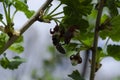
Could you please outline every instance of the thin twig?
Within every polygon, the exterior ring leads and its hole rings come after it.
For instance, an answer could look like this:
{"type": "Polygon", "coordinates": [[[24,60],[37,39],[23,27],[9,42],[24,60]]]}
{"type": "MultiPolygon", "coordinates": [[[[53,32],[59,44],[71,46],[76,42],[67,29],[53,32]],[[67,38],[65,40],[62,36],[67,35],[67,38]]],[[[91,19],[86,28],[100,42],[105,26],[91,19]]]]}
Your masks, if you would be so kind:
{"type": "MultiPolygon", "coordinates": [[[[49,5],[53,0],[47,0],[40,8],[33,16],[33,17],[30,18],[23,26],[20,30],[20,35],[22,35],[34,22],[38,20],[36,19],[38,19],[40,15],[40,11],[44,11],[49,5]]],[[[6,50],[17,40],[19,36],[15,35],[13,35],[5,45],[2,51],[0,51],[0,55],[1,54],[6,50]]]]}
{"type": "Polygon", "coordinates": [[[63,3],[60,3],[53,11],[48,14],[49,15],[50,15],[56,11],[61,5],[63,3]]]}
{"type": "Polygon", "coordinates": [[[56,13],[50,16],[53,17],[63,13],[63,11],[56,13]]]}
{"type": "Polygon", "coordinates": [[[3,1],[2,5],[3,3],[4,12],[7,23],[8,25],[8,18],[7,20],[8,15],[5,4],[3,1]]]}
{"type": "Polygon", "coordinates": [[[96,60],[96,55],[98,43],[99,32],[98,28],[99,28],[101,18],[102,12],[104,5],[104,0],[100,0],[99,7],[98,8],[98,12],[96,22],[95,28],[94,39],[93,47],[92,52],[92,62],[91,67],[90,80],[94,80],[95,74],[96,60]]]}
{"type": "Polygon", "coordinates": [[[87,69],[89,57],[90,53],[89,54],[90,50],[89,49],[85,51],[85,56],[84,61],[85,61],[83,65],[82,74],[82,75],[85,79],[87,69]]]}

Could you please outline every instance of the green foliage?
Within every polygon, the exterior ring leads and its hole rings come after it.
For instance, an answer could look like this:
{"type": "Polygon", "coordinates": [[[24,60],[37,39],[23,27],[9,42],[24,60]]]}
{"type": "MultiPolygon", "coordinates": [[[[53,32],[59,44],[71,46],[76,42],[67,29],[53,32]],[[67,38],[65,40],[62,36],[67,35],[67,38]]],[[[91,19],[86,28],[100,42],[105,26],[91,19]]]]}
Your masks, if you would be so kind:
{"type": "Polygon", "coordinates": [[[0,59],[0,64],[3,68],[7,69],[11,69],[12,70],[17,69],[20,64],[26,61],[18,56],[16,56],[9,60],[4,54],[4,57],[0,59]]]}
{"type": "Polygon", "coordinates": [[[17,53],[22,53],[24,51],[24,47],[19,43],[16,43],[12,45],[11,46],[9,49],[17,53]]]}
{"type": "MultiPolygon", "coordinates": [[[[2,33],[0,33],[0,51],[2,51],[3,48],[8,39],[8,36],[6,34],[2,33]]],[[[0,53],[1,55],[1,52],[0,53]]]]}
{"type": "Polygon", "coordinates": [[[8,68],[14,70],[12,69],[17,69],[20,64],[26,61],[25,60],[25,59],[18,57],[20,56],[16,56],[14,57],[10,60],[8,61],[10,61],[8,67],[8,68]]]}
{"type": "Polygon", "coordinates": [[[108,55],[112,57],[117,60],[120,60],[120,45],[108,45],[107,48],[108,55]]]}
{"type": "Polygon", "coordinates": [[[64,11],[64,15],[65,15],[63,19],[62,20],[62,25],[65,25],[63,26],[68,27],[72,25],[76,25],[79,26],[80,30],[80,31],[85,32],[89,25],[87,20],[83,18],[84,15],[84,17],[91,13],[92,7],[93,7],[91,3],[90,5],[91,1],[91,0],[86,1],[88,0],[81,1],[79,0],[72,1],[70,0],[61,0],[62,3],[66,5],[63,9],[64,11]]]}
{"type": "Polygon", "coordinates": [[[79,1],[79,0],[77,0],[73,2],[73,1],[70,0],[65,0],[65,2],[63,1],[64,4],[68,5],[64,7],[65,15],[68,15],[67,13],[70,12],[69,15],[75,15],[76,14],[77,16],[82,16],[82,15],[85,15],[86,16],[87,14],[90,14],[92,8],[92,6],[89,1],[88,2],[85,0],[84,1],[79,1]],[[73,12],[74,9],[74,12],[73,12]],[[77,14],[78,14],[78,15],[77,14]]]}
{"type": "Polygon", "coordinates": [[[66,48],[66,49],[68,53],[73,52],[77,50],[77,46],[79,46],[79,44],[75,43],[70,43],[64,47],[66,48]]]}
{"type": "Polygon", "coordinates": [[[19,37],[15,42],[15,43],[19,43],[23,42],[24,38],[23,36],[19,36],[19,37]]]}
{"type": "Polygon", "coordinates": [[[102,27],[104,27],[108,26],[108,29],[104,29],[104,30],[100,32],[100,35],[102,39],[106,39],[106,37],[108,37],[112,39],[114,41],[118,41],[116,42],[120,41],[120,38],[118,34],[120,34],[120,15],[113,17],[109,22],[109,24],[102,27]]]}
{"type": "MultiPolygon", "coordinates": [[[[15,43],[11,45],[9,49],[17,53],[22,53],[24,51],[24,47],[22,45],[23,40],[23,36],[19,37],[15,43]]],[[[5,47],[4,46],[8,40],[8,38],[7,34],[1,33],[0,36],[0,51],[3,51],[1,50],[5,47]]],[[[2,53],[1,52],[1,54],[2,54],[2,53]]]]}
{"type": "Polygon", "coordinates": [[[14,4],[13,4],[16,9],[16,10],[24,12],[28,19],[29,18],[34,14],[34,11],[30,11],[28,8],[27,4],[19,0],[13,0],[15,1],[14,4]]]}
{"type": "Polygon", "coordinates": [[[103,50],[105,50],[100,47],[98,47],[97,50],[97,55],[96,62],[99,63],[100,63],[103,58],[109,55],[106,54],[106,52],[105,54],[103,50]]]}
{"type": "Polygon", "coordinates": [[[79,70],[76,70],[71,73],[73,74],[67,75],[70,77],[74,80],[86,80],[82,78],[82,77],[78,71],[79,70]]]}
{"type": "Polygon", "coordinates": [[[116,1],[115,2],[116,6],[120,8],[120,1],[118,0],[116,1]]]}
{"type": "Polygon", "coordinates": [[[11,45],[9,49],[15,52],[20,54],[21,53],[24,51],[24,47],[22,45],[23,40],[23,36],[20,36],[16,41],[15,43],[11,45]]]}
{"type": "Polygon", "coordinates": [[[118,15],[118,11],[117,7],[115,3],[115,0],[107,0],[106,3],[106,5],[109,9],[111,17],[117,16],[118,15]]]}

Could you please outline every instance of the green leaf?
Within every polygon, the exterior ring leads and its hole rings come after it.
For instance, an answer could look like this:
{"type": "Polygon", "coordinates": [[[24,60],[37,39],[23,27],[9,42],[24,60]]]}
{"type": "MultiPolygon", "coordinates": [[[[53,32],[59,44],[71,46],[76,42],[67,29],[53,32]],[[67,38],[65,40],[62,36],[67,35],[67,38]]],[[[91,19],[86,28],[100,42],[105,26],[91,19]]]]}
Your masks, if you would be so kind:
{"type": "Polygon", "coordinates": [[[71,0],[58,0],[61,1],[62,4],[65,4],[71,6],[76,6],[77,3],[77,5],[81,3],[82,4],[87,5],[91,3],[93,1],[91,0],[73,0],[75,1],[71,0]]]}
{"type": "Polygon", "coordinates": [[[28,19],[29,18],[34,14],[34,11],[30,11],[28,8],[27,4],[26,4],[23,2],[19,0],[15,0],[14,6],[16,9],[16,10],[24,12],[28,19]]]}
{"type": "Polygon", "coordinates": [[[118,11],[117,7],[115,3],[115,0],[107,0],[106,3],[107,8],[108,7],[110,11],[110,15],[113,17],[118,15],[118,11]]]}
{"type": "MultiPolygon", "coordinates": [[[[107,27],[110,29],[105,29],[100,32],[100,35],[102,39],[106,39],[106,37],[110,37],[113,41],[120,41],[120,38],[118,34],[120,34],[120,15],[113,17],[110,22],[110,26],[107,27]]],[[[107,26],[107,25],[106,24],[106,26],[107,26]]]]}
{"type": "Polygon", "coordinates": [[[110,38],[114,41],[119,41],[120,39],[119,35],[117,34],[120,34],[120,15],[119,15],[115,17],[111,20],[110,24],[111,23],[112,30],[111,30],[109,34],[110,34],[110,38]]]}
{"type": "Polygon", "coordinates": [[[73,15],[78,16],[82,15],[86,16],[86,15],[91,13],[92,7],[92,6],[93,5],[89,4],[86,5],[82,3],[77,0],[75,1],[69,0],[71,1],[67,0],[70,1],[65,5],[68,5],[64,7],[64,14],[67,15],[73,15]]]}
{"type": "Polygon", "coordinates": [[[107,48],[108,55],[112,57],[117,60],[120,60],[120,45],[108,45],[107,48]]]}
{"type": "Polygon", "coordinates": [[[24,41],[23,38],[23,36],[21,36],[14,42],[16,43],[20,43],[24,41]]]}
{"type": "Polygon", "coordinates": [[[21,0],[22,2],[27,3],[28,0],[21,0]]]}
{"type": "Polygon", "coordinates": [[[72,42],[64,46],[66,50],[67,56],[70,56],[76,53],[77,53],[77,46],[80,45],[76,43],[72,43],[72,42]]]}
{"type": "Polygon", "coordinates": [[[9,60],[5,55],[1,60],[0,58],[0,64],[3,68],[7,69],[7,68],[12,70],[17,69],[20,64],[26,61],[24,60],[26,59],[21,58],[18,56],[16,56],[9,60]]]}
{"type": "Polygon", "coordinates": [[[62,24],[66,27],[68,27],[72,25],[76,25],[79,26],[79,30],[82,32],[86,32],[88,27],[89,27],[89,25],[88,21],[84,19],[78,18],[78,16],[73,16],[75,17],[69,16],[65,16],[63,20],[62,21],[63,23],[62,24]]]}
{"type": "Polygon", "coordinates": [[[23,36],[20,36],[15,42],[15,43],[10,46],[9,49],[19,54],[23,52],[24,51],[24,47],[22,45],[23,40],[23,36]]]}
{"type": "Polygon", "coordinates": [[[104,53],[102,48],[100,47],[97,48],[97,53],[96,62],[99,63],[100,63],[103,58],[107,56],[108,56],[108,55],[104,53]]]}
{"type": "Polygon", "coordinates": [[[93,39],[94,33],[92,32],[83,32],[77,31],[77,33],[75,35],[75,39],[80,41],[81,44],[87,47],[91,47],[92,43],[93,43],[93,39]]]}
{"type": "Polygon", "coordinates": [[[24,51],[24,47],[20,44],[22,43],[14,43],[16,44],[12,44],[9,49],[19,54],[23,52],[24,51]]]}
{"type": "Polygon", "coordinates": [[[75,1],[71,0],[59,0],[64,4],[65,4],[67,5],[63,8],[65,17],[62,19],[62,25],[64,25],[64,27],[69,27],[67,26],[75,25],[80,26],[80,30],[83,32],[87,31],[86,30],[89,26],[88,22],[84,17],[83,19],[83,15],[85,18],[89,13],[90,15],[93,6],[94,5],[90,4],[91,0],[86,1],[88,0],[79,1],[81,0],[73,0],[75,1]]]}
{"type": "Polygon", "coordinates": [[[32,17],[35,12],[33,10],[29,10],[24,12],[27,17],[28,18],[32,17]]]}
{"type": "MultiPolygon", "coordinates": [[[[7,34],[3,33],[0,33],[0,51],[3,51],[2,50],[3,48],[8,39],[8,38],[7,34]]],[[[3,53],[0,52],[0,53],[1,54],[3,53]]]]}
{"type": "Polygon", "coordinates": [[[8,61],[7,57],[3,57],[0,61],[0,65],[4,68],[6,68],[4,69],[8,68],[9,64],[9,59],[8,61]]]}
{"type": "Polygon", "coordinates": [[[115,3],[118,8],[120,8],[120,1],[116,1],[115,3]]]}
{"type": "Polygon", "coordinates": [[[12,69],[17,69],[20,64],[26,61],[25,60],[25,59],[20,58],[19,56],[14,56],[16,57],[13,57],[10,61],[8,68],[14,70],[12,69]]]}
{"type": "Polygon", "coordinates": [[[112,26],[118,26],[120,23],[119,24],[120,20],[120,15],[116,15],[118,16],[113,17],[111,21],[112,26]]]}
{"type": "Polygon", "coordinates": [[[69,75],[68,76],[72,78],[74,80],[84,80],[78,71],[79,70],[75,70],[74,72],[73,70],[73,73],[69,75]]]}
{"type": "Polygon", "coordinates": [[[105,14],[101,17],[101,24],[105,22],[105,20],[109,19],[108,18],[108,16],[109,15],[105,14]]]}
{"type": "Polygon", "coordinates": [[[74,49],[79,45],[76,43],[72,43],[72,42],[65,46],[66,48],[66,49],[70,50],[74,51],[72,50],[76,50],[74,49]]]}

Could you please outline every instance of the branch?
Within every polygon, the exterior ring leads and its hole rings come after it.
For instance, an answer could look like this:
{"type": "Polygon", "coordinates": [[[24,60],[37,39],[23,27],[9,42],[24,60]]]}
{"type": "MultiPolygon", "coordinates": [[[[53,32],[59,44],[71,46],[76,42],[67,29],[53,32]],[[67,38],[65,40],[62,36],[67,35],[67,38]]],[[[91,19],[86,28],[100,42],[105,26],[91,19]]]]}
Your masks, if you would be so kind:
{"type": "MultiPolygon", "coordinates": [[[[20,35],[22,35],[34,22],[38,20],[36,19],[40,18],[38,17],[41,16],[40,13],[42,11],[44,11],[53,0],[47,0],[40,8],[33,16],[33,17],[30,18],[23,26],[20,30],[20,35]]],[[[7,41],[8,42],[4,45],[4,49],[3,47],[2,51],[0,51],[0,55],[1,54],[11,46],[19,37],[20,36],[14,35],[7,41]]]]}
{"type": "Polygon", "coordinates": [[[92,52],[92,62],[91,67],[90,80],[94,80],[95,75],[96,61],[96,55],[98,43],[99,31],[98,27],[99,28],[101,18],[102,12],[104,5],[104,0],[100,0],[99,7],[98,8],[98,12],[96,22],[94,36],[94,40],[92,52]]]}

